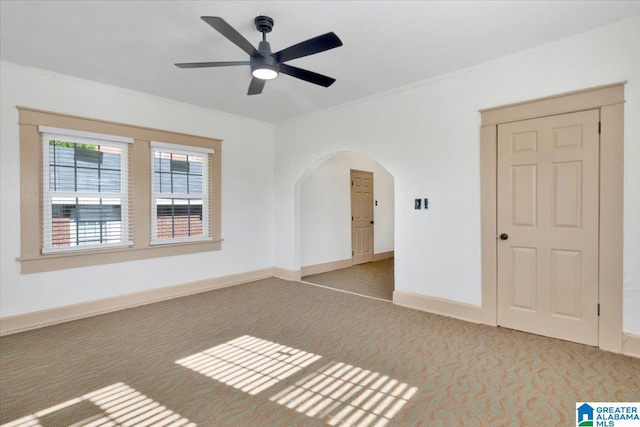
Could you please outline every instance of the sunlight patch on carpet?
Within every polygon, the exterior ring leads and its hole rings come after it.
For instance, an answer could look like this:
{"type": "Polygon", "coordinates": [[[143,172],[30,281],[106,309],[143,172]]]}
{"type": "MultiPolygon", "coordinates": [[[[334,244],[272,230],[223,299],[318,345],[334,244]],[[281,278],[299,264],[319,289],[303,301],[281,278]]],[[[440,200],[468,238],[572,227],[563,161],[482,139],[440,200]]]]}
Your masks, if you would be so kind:
{"type": "Polygon", "coordinates": [[[233,340],[176,361],[180,365],[249,394],[255,395],[297,372],[321,358],[320,356],[273,342],[246,335],[233,340]]]}
{"type": "Polygon", "coordinates": [[[391,378],[385,375],[342,363],[332,362],[270,398],[270,400],[305,415],[326,420],[328,424],[334,426],[343,425],[364,427],[369,426],[385,426],[416,393],[417,388],[391,378]]]}
{"type": "Polygon", "coordinates": [[[109,386],[51,407],[11,422],[4,424],[0,427],[38,427],[58,425],[67,425],[91,427],[127,426],[146,427],[195,427],[196,424],[163,406],[159,403],[123,383],[117,383],[109,386]]]}

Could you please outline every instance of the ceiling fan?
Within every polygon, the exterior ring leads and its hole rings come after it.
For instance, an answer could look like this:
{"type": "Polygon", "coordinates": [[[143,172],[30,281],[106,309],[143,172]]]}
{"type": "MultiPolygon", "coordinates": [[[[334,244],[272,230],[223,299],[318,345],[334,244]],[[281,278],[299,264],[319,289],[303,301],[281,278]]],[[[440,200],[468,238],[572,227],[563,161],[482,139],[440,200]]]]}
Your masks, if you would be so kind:
{"type": "Polygon", "coordinates": [[[257,50],[251,43],[220,17],[203,16],[201,18],[216,30],[247,53],[250,57],[248,61],[205,62],[189,63],[175,63],[178,68],[196,68],[238,66],[250,66],[253,76],[248,91],[248,95],[254,95],[262,93],[266,80],[274,79],[281,73],[312,83],[325,87],[328,87],[335,82],[333,78],[286,64],[285,62],[342,46],[342,42],[335,33],[330,32],[299,43],[277,52],[272,53],[270,45],[266,38],[266,34],[272,31],[274,23],[273,19],[267,16],[259,16],[255,18],[256,29],[263,34],[257,50]]]}

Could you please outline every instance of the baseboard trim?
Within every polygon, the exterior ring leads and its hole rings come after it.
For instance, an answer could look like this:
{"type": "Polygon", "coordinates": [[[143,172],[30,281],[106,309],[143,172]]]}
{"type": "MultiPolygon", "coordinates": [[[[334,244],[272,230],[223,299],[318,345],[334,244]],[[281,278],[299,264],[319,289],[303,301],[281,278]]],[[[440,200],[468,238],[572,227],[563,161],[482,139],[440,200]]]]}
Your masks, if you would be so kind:
{"type": "Polygon", "coordinates": [[[636,358],[640,358],[640,336],[629,333],[624,333],[623,350],[623,354],[636,358]]]}
{"type": "Polygon", "coordinates": [[[392,258],[394,258],[394,251],[387,251],[389,252],[384,252],[376,254],[374,254],[374,262],[392,258]]]}
{"type": "Polygon", "coordinates": [[[273,276],[284,280],[291,281],[298,281],[302,278],[301,270],[290,270],[278,267],[273,267],[272,272],[273,276]]]}
{"type": "Polygon", "coordinates": [[[304,277],[310,275],[319,274],[327,272],[350,267],[353,265],[352,258],[345,259],[307,266],[301,267],[301,276],[304,277]]]}
{"type": "Polygon", "coordinates": [[[400,306],[419,310],[431,313],[450,317],[475,323],[482,323],[482,310],[480,306],[434,297],[418,294],[400,290],[393,291],[393,303],[400,306]]]}
{"type": "Polygon", "coordinates": [[[273,268],[264,269],[241,273],[210,279],[138,292],[120,296],[113,297],[23,314],[0,318],[0,336],[11,334],[61,323],[147,304],[213,290],[271,277],[273,276],[273,268]]]}

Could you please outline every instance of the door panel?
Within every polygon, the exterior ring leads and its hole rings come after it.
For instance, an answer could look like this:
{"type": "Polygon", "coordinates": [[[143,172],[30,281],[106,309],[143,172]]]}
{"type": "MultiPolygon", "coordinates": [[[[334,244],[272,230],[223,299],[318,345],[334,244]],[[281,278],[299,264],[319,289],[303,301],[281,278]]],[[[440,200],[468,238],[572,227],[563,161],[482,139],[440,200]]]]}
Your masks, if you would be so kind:
{"type": "Polygon", "coordinates": [[[582,200],[582,162],[570,162],[554,163],[553,178],[553,203],[552,210],[554,227],[564,227],[581,228],[582,200]]]}
{"type": "Polygon", "coordinates": [[[373,228],[374,224],[373,211],[373,172],[351,170],[351,202],[352,224],[352,262],[354,265],[373,261],[374,254],[373,237],[373,228]]]}
{"type": "Polygon", "coordinates": [[[511,290],[512,298],[512,307],[526,310],[535,311],[536,307],[536,287],[537,265],[537,253],[536,248],[511,247],[511,260],[512,258],[511,268],[512,286],[511,290]]]}
{"type": "Polygon", "coordinates": [[[529,131],[527,132],[516,133],[512,134],[512,151],[516,153],[537,151],[537,131],[529,131]]]}
{"type": "Polygon", "coordinates": [[[512,167],[512,180],[513,184],[512,188],[513,210],[513,225],[536,227],[537,201],[537,165],[519,165],[512,167]]]}
{"type": "Polygon", "coordinates": [[[598,296],[598,237],[599,159],[598,110],[594,110],[498,125],[498,155],[497,164],[498,186],[498,234],[508,234],[507,240],[498,239],[498,325],[506,327],[597,346],[598,326],[597,310],[598,296]]]}
{"type": "Polygon", "coordinates": [[[580,305],[576,303],[580,300],[581,288],[582,253],[579,251],[574,251],[552,250],[552,307],[551,314],[556,315],[570,316],[579,319],[580,317],[580,305]]]}

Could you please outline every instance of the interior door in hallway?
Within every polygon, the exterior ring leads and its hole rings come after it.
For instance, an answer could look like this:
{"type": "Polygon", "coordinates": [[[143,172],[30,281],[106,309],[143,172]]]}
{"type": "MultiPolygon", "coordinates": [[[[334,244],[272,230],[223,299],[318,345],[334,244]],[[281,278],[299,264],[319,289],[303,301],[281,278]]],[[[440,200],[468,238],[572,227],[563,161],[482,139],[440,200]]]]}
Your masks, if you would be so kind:
{"type": "Polygon", "coordinates": [[[354,265],[373,261],[374,257],[374,247],[373,243],[374,235],[373,228],[374,224],[373,207],[373,172],[368,172],[355,170],[351,170],[351,197],[352,231],[352,262],[354,265]]]}
{"type": "Polygon", "coordinates": [[[498,325],[510,328],[591,345],[598,345],[598,281],[599,179],[599,109],[498,125],[497,193],[498,271],[498,325]]]}

